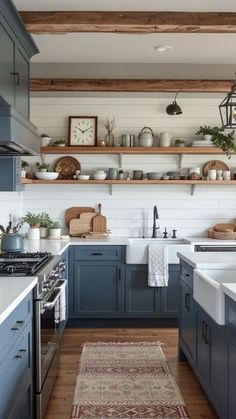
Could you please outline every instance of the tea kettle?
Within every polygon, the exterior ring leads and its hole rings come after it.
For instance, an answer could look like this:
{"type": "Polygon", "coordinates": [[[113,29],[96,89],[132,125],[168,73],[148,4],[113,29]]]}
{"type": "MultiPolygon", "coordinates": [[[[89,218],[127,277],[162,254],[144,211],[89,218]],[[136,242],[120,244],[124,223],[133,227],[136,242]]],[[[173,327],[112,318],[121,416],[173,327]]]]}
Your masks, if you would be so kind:
{"type": "Polygon", "coordinates": [[[1,239],[1,251],[8,252],[20,252],[24,250],[24,239],[22,235],[18,234],[18,230],[20,229],[22,223],[18,223],[17,226],[16,226],[12,228],[12,224],[11,219],[8,226],[5,231],[4,226],[0,225],[0,230],[2,234],[1,239]]]}
{"type": "Polygon", "coordinates": [[[154,134],[151,128],[149,127],[144,127],[141,131],[138,136],[140,145],[142,147],[152,147],[154,138],[154,134]]]}

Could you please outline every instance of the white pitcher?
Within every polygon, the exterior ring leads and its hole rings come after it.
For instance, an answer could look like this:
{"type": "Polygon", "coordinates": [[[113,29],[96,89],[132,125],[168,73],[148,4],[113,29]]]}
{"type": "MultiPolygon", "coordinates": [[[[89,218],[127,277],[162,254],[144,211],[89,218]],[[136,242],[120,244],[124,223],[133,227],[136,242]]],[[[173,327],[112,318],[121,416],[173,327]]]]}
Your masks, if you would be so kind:
{"type": "Polygon", "coordinates": [[[169,133],[167,132],[161,132],[160,135],[160,147],[170,147],[171,143],[171,138],[169,133]]]}

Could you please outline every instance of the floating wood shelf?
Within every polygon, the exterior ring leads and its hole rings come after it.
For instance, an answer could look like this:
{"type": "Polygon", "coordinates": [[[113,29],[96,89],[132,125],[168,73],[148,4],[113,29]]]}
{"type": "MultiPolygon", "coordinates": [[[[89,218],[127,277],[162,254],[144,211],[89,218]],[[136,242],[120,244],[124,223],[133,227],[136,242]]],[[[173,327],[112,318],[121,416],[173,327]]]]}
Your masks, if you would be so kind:
{"type": "Polygon", "coordinates": [[[180,155],[187,154],[195,155],[204,154],[208,154],[212,155],[219,154],[226,154],[220,148],[214,147],[86,147],[72,146],[60,147],[53,146],[49,147],[41,147],[41,153],[44,154],[182,154],[180,155]]]}

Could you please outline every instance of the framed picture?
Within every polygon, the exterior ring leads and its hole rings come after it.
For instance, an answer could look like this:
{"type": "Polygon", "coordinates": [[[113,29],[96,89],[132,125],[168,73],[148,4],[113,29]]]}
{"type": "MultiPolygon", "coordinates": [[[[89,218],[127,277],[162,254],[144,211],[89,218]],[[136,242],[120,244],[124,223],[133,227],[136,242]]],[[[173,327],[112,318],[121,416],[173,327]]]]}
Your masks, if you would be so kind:
{"type": "Polygon", "coordinates": [[[97,116],[69,116],[69,131],[68,142],[69,146],[89,146],[93,147],[97,145],[97,116]]]}

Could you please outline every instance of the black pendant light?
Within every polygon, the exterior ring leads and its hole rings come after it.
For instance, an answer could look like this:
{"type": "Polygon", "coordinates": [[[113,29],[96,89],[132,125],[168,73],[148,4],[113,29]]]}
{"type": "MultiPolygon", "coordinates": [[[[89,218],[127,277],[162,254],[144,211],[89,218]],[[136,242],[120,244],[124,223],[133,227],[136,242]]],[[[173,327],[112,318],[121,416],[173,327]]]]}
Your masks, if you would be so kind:
{"type": "Polygon", "coordinates": [[[176,99],[179,92],[177,92],[174,99],[173,103],[169,105],[166,107],[166,111],[168,115],[177,115],[182,114],[182,111],[179,105],[177,104],[176,99]]]}
{"type": "Polygon", "coordinates": [[[236,128],[236,81],[234,81],[233,86],[232,84],[231,90],[224,99],[219,106],[220,115],[222,124],[222,128],[226,129],[229,128],[229,129],[236,128]]]}

